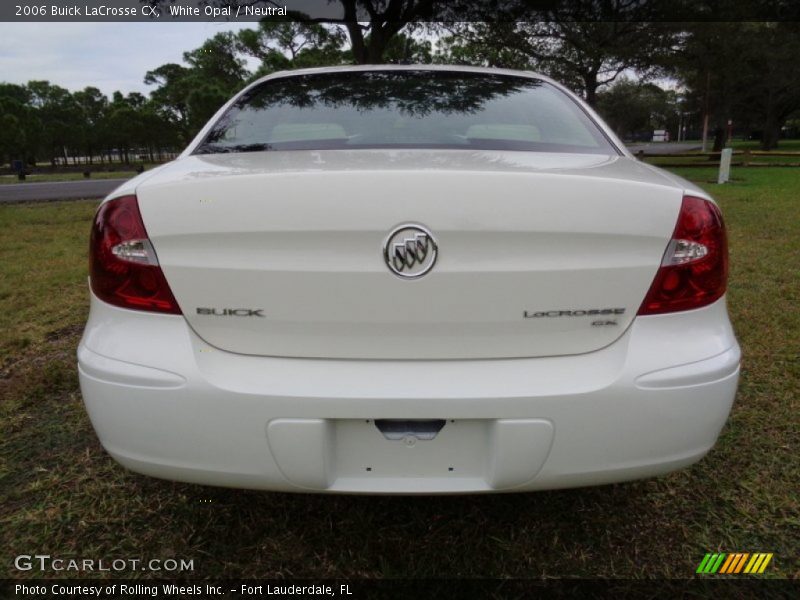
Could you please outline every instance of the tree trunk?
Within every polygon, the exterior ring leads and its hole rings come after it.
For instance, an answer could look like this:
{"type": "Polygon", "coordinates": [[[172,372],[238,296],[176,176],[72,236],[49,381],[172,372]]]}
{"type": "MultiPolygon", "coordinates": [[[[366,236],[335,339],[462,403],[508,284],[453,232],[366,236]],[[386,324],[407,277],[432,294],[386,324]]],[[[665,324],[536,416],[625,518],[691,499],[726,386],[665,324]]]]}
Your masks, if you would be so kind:
{"type": "Polygon", "coordinates": [[[344,10],[344,19],[346,23],[346,27],[350,39],[352,52],[354,60],[357,64],[363,64],[367,62],[366,50],[363,32],[357,18],[356,4],[354,0],[343,0],[342,3],[344,10]]]}
{"type": "Polygon", "coordinates": [[[584,71],[582,78],[584,83],[585,93],[585,100],[592,108],[596,107],[597,99],[597,91],[599,86],[597,77],[599,71],[594,69],[590,71],[584,71]]]}
{"type": "Polygon", "coordinates": [[[378,64],[383,62],[383,57],[388,43],[388,39],[383,29],[375,25],[370,32],[370,36],[366,54],[366,64],[378,64]]]}
{"type": "Polygon", "coordinates": [[[762,150],[766,151],[776,149],[778,146],[780,135],[780,127],[771,127],[769,128],[765,128],[763,132],[760,146],[762,150]]]}
{"type": "Polygon", "coordinates": [[[781,125],[775,117],[771,109],[767,113],[763,126],[763,129],[761,141],[761,149],[767,151],[777,148],[780,136],[781,125]]]}
{"type": "Polygon", "coordinates": [[[725,128],[719,125],[715,127],[714,134],[714,139],[713,152],[719,152],[723,149],[725,140],[725,128]]]}
{"type": "Polygon", "coordinates": [[[356,0],[340,0],[344,10],[343,20],[349,35],[353,57],[356,64],[378,64],[384,62],[384,55],[389,43],[407,22],[405,17],[400,16],[404,5],[404,1],[391,0],[386,4],[384,13],[371,14],[368,40],[365,40],[364,31],[358,21],[356,4],[356,0]]]}
{"type": "Polygon", "coordinates": [[[597,87],[586,87],[586,101],[590,106],[595,107],[597,102],[597,87]]]}
{"type": "Polygon", "coordinates": [[[368,47],[367,57],[366,64],[379,64],[383,62],[383,58],[385,47],[385,45],[380,42],[371,42],[368,47]]]}

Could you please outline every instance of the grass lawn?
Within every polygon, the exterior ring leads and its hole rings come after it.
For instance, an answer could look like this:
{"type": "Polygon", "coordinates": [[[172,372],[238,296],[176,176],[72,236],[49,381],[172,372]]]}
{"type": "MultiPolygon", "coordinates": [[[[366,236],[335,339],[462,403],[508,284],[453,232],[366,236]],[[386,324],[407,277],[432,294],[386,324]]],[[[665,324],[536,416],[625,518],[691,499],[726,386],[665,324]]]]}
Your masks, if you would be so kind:
{"type": "MultiPolygon", "coordinates": [[[[4,175],[0,176],[0,185],[7,184],[46,182],[75,181],[83,181],[85,179],[82,173],[57,173],[35,174],[27,175],[25,181],[19,181],[16,175],[4,175]]],[[[93,171],[90,180],[95,179],[133,178],[137,173],[132,169],[121,171],[93,171]]]]}
{"type": "MultiPolygon", "coordinates": [[[[86,245],[95,202],[0,206],[0,294],[5,308],[0,319],[0,577],[27,576],[12,569],[14,555],[44,553],[67,558],[194,558],[195,570],[189,577],[554,577],[691,577],[705,552],[775,552],[765,577],[800,577],[800,434],[800,169],[734,169],[734,182],[721,186],[703,183],[721,202],[729,229],[732,268],[728,300],[744,356],[741,382],[733,413],[714,451],[696,466],[661,478],[594,488],[500,496],[406,497],[309,496],[222,489],[160,481],[126,472],[102,451],[83,409],[75,371],[75,350],[87,312],[86,245]]],[[[715,178],[716,170],[692,168],[681,174],[704,183],[715,178]]]]}
{"type": "MultiPolygon", "coordinates": [[[[674,170],[679,167],[674,165],[698,165],[690,168],[700,168],[707,164],[717,165],[720,163],[718,158],[709,159],[707,155],[699,154],[695,156],[671,156],[667,155],[659,156],[649,156],[644,158],[645,162],[659,166],[665,165],[674,170]]],[[[793,156],[753,155],[747,159],[748,168],[758,168],[772,165],[789,168],[796,168],[800,167],[800,154],[793,156]]],[[[735,165],[745,160],[744,155],[732,155],[732,164],[735,165]]]]}
{"type": "Polygon", "coordinates": [[[93,179],[129,179],[136,176],[136,171],[129,169],[126,171],[93,171],[92,176],[88,179],[84,178],[83,173],[46,173],[29,175],[25,177],[25,181],[20,181],[16,175],[0,175],[0,185],[15,183],[41,183],[53,181],[90,181],[93,179]]]}
{"type": "MultiPolygon", "coordinates": [[[[747,149],[755,151],[760,150],[760,144],[759,140],[742,140],[738,138],[734,138],[730,145],[736,150],[743,150],[747,149]]],[[[775,152],[800,152],[800,139],[781,139],[775,152]]],[[[694,140],[686,140],[686,143],[696,143],[698,146],[702,144],[702,140],[696,139],[694,140]]],[[[709,148],[713,143],[713,135],[709,140],[709,148]]]]}
{"type": "MultiPolygon", "coordinates": [[[[800,152],[800,139],[783,139],[779,141],[778,146],[775,150],[777,152],[800,152]]],[[[760,150],[760,142],[757,140],[745,140],[734,139],[731,144],[734,149],[739,150],[749,149],[752,150],[760,150]]]]}
{"type": "MultiPolygon", "coordinates": [[[[755,168],[761,167],[776,166],[792,168],[800,167],[800,140],[782,140],[778,148],[773,151],[775,153],[752,154],[746,157],[742,154],[734,154],[731,159],[734,164],[744,162],[755,168]],[[786,156],[779,153],[794,153],[786,156]]],[[[644,158],[645,162],[658,166],[665,166],[673,170],[680,169],[684,165],[689,165],[693,168],[702,168],[702,166],[710,163],[719,165],[719,155],[703,154],[698,150],[688,152],[678,156],[662,155],[656,156],[652,155],[644,158]]],[[[745,141],[735,140],[731,146],[737,153],[745,150],[760,151],[757,141],[745,141]]]]}
{"type": "MultiPolygon", "coordinates": [[[[133,177],[137,174],[135,169],[142,165],[147,171],[159,166],[164,163],[134,162],[127,165],[122,163],[83,165],[85,169],[91,171],[91,179],[110,179],[123,178],[128,179],[133,177]]],[[[25,181],[20,182],[16,175],[0,175],[0,185],[7,184],[45,182],[78,181],[84,180],[83,172],[60,172],[57,167],[55,172],[34,173],[27,176],[25,181]]],[[[49,162],[37,166],[46,170],[50,168],[49,162]]]]}

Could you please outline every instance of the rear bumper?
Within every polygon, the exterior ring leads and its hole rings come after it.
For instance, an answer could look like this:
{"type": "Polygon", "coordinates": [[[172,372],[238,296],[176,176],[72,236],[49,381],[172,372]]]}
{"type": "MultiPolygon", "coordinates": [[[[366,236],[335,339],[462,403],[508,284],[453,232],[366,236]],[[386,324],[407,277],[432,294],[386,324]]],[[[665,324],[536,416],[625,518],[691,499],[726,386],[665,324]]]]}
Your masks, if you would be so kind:
{"type": "Polygon", "coordinates": [[[617,342],[599,351],[575,356],[528,359],[445,361],[369,361],[273,358],[238,355],[211,348],[195,335],[181,316],[154,315],[114,308],[92,297],[91,315],[78,351],[81,389],[89,416],[104,447],[119,462],[132,470],[158,477],[214,485],[290,491],[389,493],[449,493],[534,490],[600,484],[661,474],[695,462],[712,447],[729,414],[737,386],[740,351],[730,327],[724,301],[696,311],[639,318],[617,342]],[[446,425],[433,440],[387,440],[375,426],[374,419],[446,419],[446,425]]]}

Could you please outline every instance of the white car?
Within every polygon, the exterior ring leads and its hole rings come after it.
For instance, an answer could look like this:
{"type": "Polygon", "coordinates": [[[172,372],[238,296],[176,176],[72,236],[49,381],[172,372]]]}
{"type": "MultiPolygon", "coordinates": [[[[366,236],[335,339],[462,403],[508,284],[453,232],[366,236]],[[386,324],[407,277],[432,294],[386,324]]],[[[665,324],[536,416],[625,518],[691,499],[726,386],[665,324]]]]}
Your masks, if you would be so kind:
{"type": "Polygon", "coordinates": [[[460,493],[523,491],[600,484],[662,474],[696,462],[712,448],[729,414],[737,386],[740,352],[726,310],[727,251],[725,230],[718,208],[705,191],[674,175],[637,161],[591,109],[563,86],[536,74],[494,69],[417,66],[374,66],[316,69],[272,74],[247,87],[220,110],[177,160],[133,179],[106,198],[96,214],[91,237],[91,312],[78,353],[81,388],[89,416],[104,447],[122,466],[151,476],[214,485],[301,492],[402,493],[460,493]]]}

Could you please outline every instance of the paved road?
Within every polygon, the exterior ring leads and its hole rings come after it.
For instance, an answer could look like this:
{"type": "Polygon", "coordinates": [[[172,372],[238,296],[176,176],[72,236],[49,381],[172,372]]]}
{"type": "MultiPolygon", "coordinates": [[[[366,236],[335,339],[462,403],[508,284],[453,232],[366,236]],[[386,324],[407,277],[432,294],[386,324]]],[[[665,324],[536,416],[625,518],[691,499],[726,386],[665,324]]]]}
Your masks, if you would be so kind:
{"type": "Polygon", "coordinates": [[[687,152],[701,149],[701,144],[696,142],[653,142],[649,143],[645,143],[627,144],[629,151],[635,154],[642,150],[647,154],[653,154],[666,155],[687,152]]]}
{"type": "Polygon", "coordinates": [[[5,203],[61,200],[85,198],[89,199],[93,198],[100,199],[128,179],[99,179],[95,180],[68,181],[64,182],[46,182],[11,184],[0,184],[0,204],[5,203]]]}

